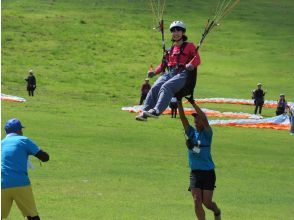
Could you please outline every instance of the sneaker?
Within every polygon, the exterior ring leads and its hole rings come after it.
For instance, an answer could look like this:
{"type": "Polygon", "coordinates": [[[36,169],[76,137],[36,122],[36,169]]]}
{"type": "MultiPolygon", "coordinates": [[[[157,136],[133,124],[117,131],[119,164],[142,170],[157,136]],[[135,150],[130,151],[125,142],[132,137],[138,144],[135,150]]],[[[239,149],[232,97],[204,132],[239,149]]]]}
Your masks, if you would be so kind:
{"type": "Polygon", "coordinates": [[[135,117],[136,120],[141,121],[147,121],[147,117],[142,113],[141,113],[135,117]]]}
{"type": "Polygon", "coordinates": [[[214,218],[216,220],[221,220],[221,211],[219,209],[219,213],[216,215],[215,213],[214,218]]]}
{"type": "Polygon", "coordinates": [[[151,109],[148,111],[144,111],[143,113],[143,117],[144,115],[147,119],[147,117],[158,118],[159,114],[155,112],[157,111],[155,109],[151,109]]]}

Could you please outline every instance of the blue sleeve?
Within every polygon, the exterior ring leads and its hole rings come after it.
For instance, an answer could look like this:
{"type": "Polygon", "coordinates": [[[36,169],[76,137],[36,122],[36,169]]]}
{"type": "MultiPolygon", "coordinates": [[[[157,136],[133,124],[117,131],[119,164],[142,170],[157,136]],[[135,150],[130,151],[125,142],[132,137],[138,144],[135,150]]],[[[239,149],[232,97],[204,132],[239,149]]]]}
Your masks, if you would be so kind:
{"type": "Polygon", "coordinates": [[[189,125],[188,128],[187,133],[186,131],[186,136],[187,134],[188,138],[192,138],[194,136],[196,129],[195,131],[195,127],[194,129],[193,127],[189,125]]]}
{"type": "Polygon", "coordinates": [[[33,141],[28,138],[24,140],[25,142],[26,150],[29,155],[36,155],[40,150],[40,149],[33,141]]]}

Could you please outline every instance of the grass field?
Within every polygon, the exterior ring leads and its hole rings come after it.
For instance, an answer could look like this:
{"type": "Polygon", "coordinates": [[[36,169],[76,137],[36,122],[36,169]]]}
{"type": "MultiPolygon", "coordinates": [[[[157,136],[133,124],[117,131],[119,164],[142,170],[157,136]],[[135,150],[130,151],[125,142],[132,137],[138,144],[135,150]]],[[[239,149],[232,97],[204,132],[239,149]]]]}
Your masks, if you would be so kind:
{"type": "MultiPolygon", "coordinates": [[[[18,117],[26,127],[24,133],[50,154],[51,160],[42,166],[33,158],[36,169],[29,171],[40,215],[44,220],[61,219],[118,219],[122,220],[153,219],[195,220],[191,196],[188,192],[189,172],[182,128],[178,119],[172,120],[167,116],[142,124],[134,120],[134,115],[121,111],[121,107],[135,105],[139,100],[139,91],[150,63],[156,64],[161,60],[160,34],[153,31],[152,15],[148,1],[106,0],[97,1],[91,0],[26,0],[3,0],[2,5],[2,93],[20,96],[28,100],[24,103],[14,103],[2,102],[2,127],[8,118],[18,117]],[[33,69],[37,78],[36,96],[32,98],[27,96],[24,79],[29,69],[33,69]]],[[[250,99],[257,82],[263,82],[267,100],[276,100],[280,93],[285,93],[288,101],[294,101],[294,62],[294,2],[290,0],[262,0],[258,1],[248,0],[241,3],[208,38],[201,49],[202,64],[199,73],[196,97],[226,97],[250,99]]],[[[294,140],[288,131],[223,127],[213,126],[213,157],[216,164],[217,184],[215,199],[222,210],[223,220],[293,219],[294,191],[293,162],[294,140]]],[[[187,36],[195,43],[199,40],[204,23],[217,4],[217,0],[197,1],[184,1],[169,0],[164,15],[166,27],[171,21],[181,19],[188,24],[187,36]]],[[[240,111],[252,113],[254,107],[210,104],[201,106],[223,111],[240,111]]],[[[19,210],[14,206],[9,219],[22,219],[19,210]]],[[[264,109],[263,114],[268,117],[275,115],[273,109],[264,109]]],[[[213,219],[212,213],[207,212],[207,219],[213,219]]]]}

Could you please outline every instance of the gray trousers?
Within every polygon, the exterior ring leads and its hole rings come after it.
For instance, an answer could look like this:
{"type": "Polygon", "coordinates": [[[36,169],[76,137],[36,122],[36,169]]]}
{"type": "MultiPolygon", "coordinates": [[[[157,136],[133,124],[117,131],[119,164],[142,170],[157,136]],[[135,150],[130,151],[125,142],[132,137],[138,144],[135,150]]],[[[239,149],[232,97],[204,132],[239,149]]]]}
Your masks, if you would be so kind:
{"type": "Polygon", "coordinates": [[[147,95],[143,109],[145,111],[147,111],[151,109],[154,109],[160,114],[167,108],[169,104],[172,97],[179,91],[183,88],[186,82],[189,72],[185,70],[183,70],[177,74],[176,75],[177,71],[176,69],[171,69],[170,71],[165,73],[155,81],[155,82],[147,95]]]}

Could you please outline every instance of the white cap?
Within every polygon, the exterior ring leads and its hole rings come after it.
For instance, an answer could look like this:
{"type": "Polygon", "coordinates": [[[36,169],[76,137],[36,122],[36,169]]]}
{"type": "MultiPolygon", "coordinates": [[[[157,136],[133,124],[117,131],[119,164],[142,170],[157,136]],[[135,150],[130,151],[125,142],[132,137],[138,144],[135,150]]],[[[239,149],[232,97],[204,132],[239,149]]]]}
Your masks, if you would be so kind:
{"type": "Polygon", "coordinates": [[[174,28],[178,27],[184,30],[185,32],[186,30],[186,26],[184,22],[180,21],[173,21],[170,25],[170,32],[172,28],[174,28]]]}

